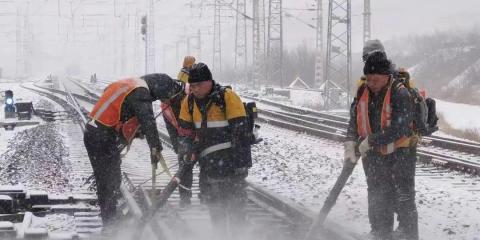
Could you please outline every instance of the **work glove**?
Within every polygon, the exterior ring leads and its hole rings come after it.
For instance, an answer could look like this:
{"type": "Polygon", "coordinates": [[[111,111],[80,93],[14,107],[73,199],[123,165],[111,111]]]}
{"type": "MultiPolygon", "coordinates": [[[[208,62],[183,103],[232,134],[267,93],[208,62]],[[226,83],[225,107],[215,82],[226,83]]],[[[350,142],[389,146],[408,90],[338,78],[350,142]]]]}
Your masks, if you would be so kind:
{"type": "Polygon", "coordinates": [[[372,147],[369,143],[369,138],[368,136],[360,143],[359,147],[359,151],[362,157],[365,157],[368,151],[372,149],[372,147]]]}
{"type": "Polygon", "coordinates": [[[183,68],[191,68],[193,64],[194,64],[196,60],[195,57],[191,56],[185,56],[184,59],[183,64],[183,68]]]}
{"type": "Polygon", "coordinates": [[[235,176],[239,177],[243,177],[244,178],[248,176],[248,168],[246,167],[242,167],[234,169],[234,172],[235,176]]]}
{"type": "Polygon", "coordinates": [[[188,138],[183,138],[179,140],[178,149],[178,154],[179,156],[183,156],[184,161],[191,161],[192,155],[196,153],[196,149],[198,148],[198,143],[194,142],[192,139],[188,138]]]}
{"type": "Polygon", "coordinates": [[[161,155],[161,150],[154,148],[152,148],[151,151],[151,164],[157,166],[159,162],[163,169],[169,177],[172,177],[165,160],[162,154],[161,155]]]}
{"type": "Polygon", "coordinates": [[[355,153],[355,149],[356,143],[355,141],[346,141],[344,144],[344,160],[352,162],[353,164],[357,163],[358,159],[358,158],[355,153]]]}

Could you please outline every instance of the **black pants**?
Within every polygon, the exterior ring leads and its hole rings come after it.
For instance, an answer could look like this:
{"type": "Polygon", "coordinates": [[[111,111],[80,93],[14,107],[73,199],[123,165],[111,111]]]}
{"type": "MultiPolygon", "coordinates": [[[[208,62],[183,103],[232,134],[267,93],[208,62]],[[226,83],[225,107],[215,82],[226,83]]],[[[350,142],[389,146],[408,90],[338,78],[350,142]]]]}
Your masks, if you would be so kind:
{"type": "Polygon", "coordinates": [[[242,232],[244,229],[246,218],[246,210],[247,194],[245,190],[247,184],[245,180],[247,174],[240,176],[235,176],[235,175],[218,178],[213,178],[208,176],[208,173],[201,168],[199,181],[201,194],[201,198],[202,202],[206,203],[209,208],[210,215],[216,239],[243,239],[242,232]]]}
{"type": "Polygon", "coordinates": [[[415,166],[416,158],[412,157],[410,149],[406,148],[402,148],[389,155],[384,156],[376,152],[369,152],[367,156],[363,160],[363,164],[367,180],[368,192],[368,214],[373,234],[380,239],[392,239],[392,235],[394,222],[394,212],[397,211],[399,219],[403,226],[408,239],[414,240],[418,239],[418,215],[415,202],[415,166]]]}
{"type": "Polygon", "coordinates": [[[101,217],[104,225],[106,226],[112,223],[113,218],[115,217],[116,211],[117,196],[119,195],[119,190],[121,182],[121,162],[120,153],[117,149],[118,142],[118,138],[116,134],[113,130],[101,126],[95,127],[87,124],[85,129],[84,138],[84,142],[93,170],[97,187],[97,195],[101,213],[101,217]]]}
{"type": "MultiPolygon", "coordinates": [[[[191,189],[193,180],[193,164],[187,164],[183,161],[183,157],[184,156],[180,155],[178,156],[179,166],[182,166],[186,168],[183,175],[179,176],[182,185],[189,189],[191,189]]],[[[181,201],[189,199],[192,197],[192,192],[181,187],[179,187],[179,192],[181,201]]]]}

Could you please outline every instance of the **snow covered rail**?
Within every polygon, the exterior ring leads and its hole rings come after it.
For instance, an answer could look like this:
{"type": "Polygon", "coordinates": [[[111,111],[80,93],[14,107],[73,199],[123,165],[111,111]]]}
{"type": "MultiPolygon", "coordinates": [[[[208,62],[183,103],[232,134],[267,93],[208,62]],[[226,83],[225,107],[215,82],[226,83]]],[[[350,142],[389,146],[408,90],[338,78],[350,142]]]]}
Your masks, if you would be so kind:
{"type": "MultiPolygon", "coordinates": [[[[46,88],[47,92],[36,89],[31,86],[27,86],[26,84],[23,84],[22,87],[33,92],[51,99],[56,102],[65,109],[66,109],[68,113],[73,114],[80,118],[85,117],[80,115],[83,111],[78,111],[81,109],[76,109],[76,107],[72,104],[62,99],[55,95],[48,92],[48,88],[47,90],[46,88]]],[[[51,112],[41,110],[40,113],[44,113],[48,115],[51,115],[51,119],[53,120],[55,119],[55,115],[51,112]]],[[[38,88],[40,87],[36,86],[34,87],[38,88]]]]}
{"type": "MultiPolygon", "coordinates": [[[[287,114],[279,113],[272,111],[267,111],[259,109],[259,120],[283,128],[289,129],[294,131],[303,132],[315,136],[342,142],[345,137],[346,133],[345,129],[341,129],[327,126],[325,124],[321,124],[299,118],[288,116],[287,114]]],[[[420,146],[418,153],[422,161],[431,162],[437,165],[478,175],[480,175],[480,154],[475,154],[472,156],[465,155],[465,152],[458,152],[451,150],[445,151],[445,149],[438,150],[438,147],[436,148],[425,146],[420,146]]],[[[475,145],[470,145],[472,151],[475,147],[475,145]]]]}
{"type": "Polygon", "coordinates": [[[432,145],[440,147],[457,151],[459,151],[471,154],[478,156],[480,156],[480,143],[477,143],[460,140],[436,136],[430,136],[428,137],[423,137],[424,140],[430,141],[432,145]]]}
{"type": "MultiPolygon", "coordinates": [[[[271,119],[269,122],[278,126],[298,131],[309,132],[313,135],[323,137],[330,138],[336,140],[341,139],[336,135],[339,133],[344,135],[348,124],[348,118],[307,109],[290,106],[265,99],[251,96],[242,96],[242,97],[280,108],[283,111],[267,110],[258,109],[259,113],[271,119]],[[322,131],[327,131],[320,135],[316,131],[312,131],[306,128],[311,128],[322,131]],[[280,120],[292,123],[292,126],[279,121],[280,120]],[[302,125],[306,127],[304,130],[295,125],[302,125]],[[328,131],[326,126],[330,126],[332,128],[328,131]],[[333,129],[339,129],[336,131],[333,129]]],[[[474,162],[473,165],[469,164],[466,166],[459,167],[458,169],[463,169],[469,166],[470,171],[477,172],[479,171],[472,166],[476,165],[480,165],[480,143],[451,138],[442,137],[433,135],[433,136],[423,137],[425,143],[433,148],[441,148],[448,150],[452,153],[456,152],[460,155],[469,154],[473,155],[474,160],[468,160],[474,162]]],[[[452,154],[446,154],[444,158],[452,158],[452,154]]],[[[430,151],[426,149],[424,151],[430,151]]]]}

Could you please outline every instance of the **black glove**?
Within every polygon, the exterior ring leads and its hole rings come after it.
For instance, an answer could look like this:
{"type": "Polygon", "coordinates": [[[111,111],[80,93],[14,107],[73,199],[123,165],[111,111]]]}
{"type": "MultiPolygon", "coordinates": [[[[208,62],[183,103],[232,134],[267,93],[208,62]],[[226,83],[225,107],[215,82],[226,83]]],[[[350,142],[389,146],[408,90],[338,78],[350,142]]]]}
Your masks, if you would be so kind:
{"type": "Polygon", "coordinates": [[[163,156],[161,153],[161,150],[160,150],[156,148],[152,148],[151,151],[151,163],[157,165],[159,161],[164,161],[163,156]]]}
{"type": "Polygon", "coordinates": [[[196,152],[198,148],[198,142],[194,142],[192,139],[188,138],[184,138],[179,141],[178,148],[178,155],[189,155],[189,156],[195,153],[197,153],[196,152]]]}
{"type": "Polygon", "coordinates": [[[238,168],[234,169],[234,173],[236,177],[240,177],[245,178],[248,176],[248,168],[246,167],[240,167],[242,168],[238,168]]]}

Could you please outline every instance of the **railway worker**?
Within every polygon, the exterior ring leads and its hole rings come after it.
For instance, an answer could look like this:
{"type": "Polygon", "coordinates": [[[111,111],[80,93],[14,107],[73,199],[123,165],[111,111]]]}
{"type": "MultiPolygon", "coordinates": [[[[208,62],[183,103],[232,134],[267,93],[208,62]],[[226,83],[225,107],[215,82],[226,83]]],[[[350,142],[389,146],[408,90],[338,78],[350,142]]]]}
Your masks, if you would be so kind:
{"type": "Polygon", "coordinates": [[[368,191],[368,212],[371,229],[371,234],[374,239],[393,239],[394,213],[396,207],[400,218],[403,223],[405,234],[405,239],[418,239],[418,215],[415,203],[415,190],[414,186],[415,164],[416,159],[411,157],[411,147],[415,142],[412,129],[412,104],[409,92],[402,83],[395,78],[392,71],[391,61],[387,59],[386,54],[381,51],[377,51],[367,56],[364,67],[364,73],[367,81],[359,87],[350,112],[350,118],[345,145],[345,160],[356,162],[355,148],[358,144],[358,149],[362,157],[362,161],[367,181],[368,191]]]}
{"type": "Polygon", "coordinates": [[[178,75],[178,79],[185,90],[184,92],[173,99],[168,103],[162,102],[161,107],[163,110],[163,115],[167,130],[174,149],[178,156],[179,166],[186,168],[183,176],[178,176],[181,180],[182,185],[179,189],[180,201],[180,207],[185,207],[190,205],[192,195],[191,190],[193,179],[193,164],[189,164],[184,160],[184,156],[178,152],[179,136],[187,136],[191,134],[184,129],[180,128],[178,122],[180,112],[181,102],[188,92],[188,72],[189,70],[195,62],[195,58],[192,56],[185,56],[182,68],[178,75]]]}
{"type": "MultiPolygon", "coordinates": [[[[246,183],[245,179],[251,166],[251,153],[250,142],[244,141],[247,124],[246,112],[240,97],[229,88],[221,86],[214,81],[208,66],[202,63],[198,63],[193,65],[189,72],[189,81],[191,94],[183,100],[180,115],[180,124],[183,128],[195,130],[196,138],[182,138],[182,151],[190,153],[195,152],[198,157],[200,168],[200,200],[208,205],[216,237],[224,240],[228,233],[227,229],[240,232],[245,222],[245,208],[247,196],[245,191],[246,183]]],[[[236,236],[241,236],[241,234],[232,233],[236,236]]]]}
{"type": "MultiPolygon", "coordinates": [[[[384,46],[380,40],[376,39],[372,39],[365,42],[362,52],[362,60],[365,64],[367,57],[376,52],[383,52],[386,56],[386,52],[384,46]]],[[[398,72],[396,68],[395,64],[391,63],[391,70],[393,75],[397,76],[398,72]]],[[[362,75],[359,81],[358,82],[358,86],[360,86],[365,83],[366,79],[365,75],[362,75]]]]}
{"type": "Polygon", "coordinates": [[[121,171],[120,144],[128,144],[139,134],[135,131],[139,129],[146,138],[150,151],[151,164],[164,163],[162,152],[162,145],[160,141],[152,106],[152,102],[158,100],[164,102],[178,95],[179,88],[176,82],[165,74],[149,74],[139,78],[129,78],[116,81],[107,86],[102,95],[90,113],[90,119],[85,128],[84,141],[93,170],[97,186],[97,194],[100,207],[102,221],[107,228],[113,224],[116,212],[116,198],[119,194],[119,188],[121,181],[121,171]]]}
{"type": "MultiPolygon", "coordinates": [[[[428,104],[428,99],[425,106],[422,106],[418,99],[416,99],[418,94],[423,92],[422,97],[425,98],[425,91],[416,89],[408,71],[404,68],[397,68],[392,62],[391,66],[391,70],[394,77],[401,81],[409,91],[412,98],[414,113],[417,114],[413,117],[414,121],[414,134],[412,143],[410,148],[411,152],[411,158],[417,160],[417,145],[422,135],[429,135],[436,130],[436,119],[438,119],[435,114],[435,110],[429,109],[431,108],[428,104]],[[428,121],[424,123],[419,123],[424,117],[423,113],[418,107],[426,107],[428,112],[428,121]]],[[[369,40],[364,44],[362,59],[365,62],[369,55],[377,51],[384,52],[385,54],[385,49],[381,41],[377,39],[369,40]]],[[[401,239],[405,235],[409,228],[409,219],[405,219],[400,213],[397,218],[398,222],[398,226],[394,233],[394,236],[401,239]]],[[[406,169],[410,169],[409,173],[414,177],[415,172],[410,170],[414,167],[405,164],[406,169]]],[[[359,83],[361,84],[365,83],[366,78],[363,76],[359,83]]],[[[401,204],[397,204],[396,209],[402,208],[401,204]]],[[[407,189],[411,183],[405,182],[407,189]]],[[[410,164],[414,164],[411,160],[410,164]]]]}

